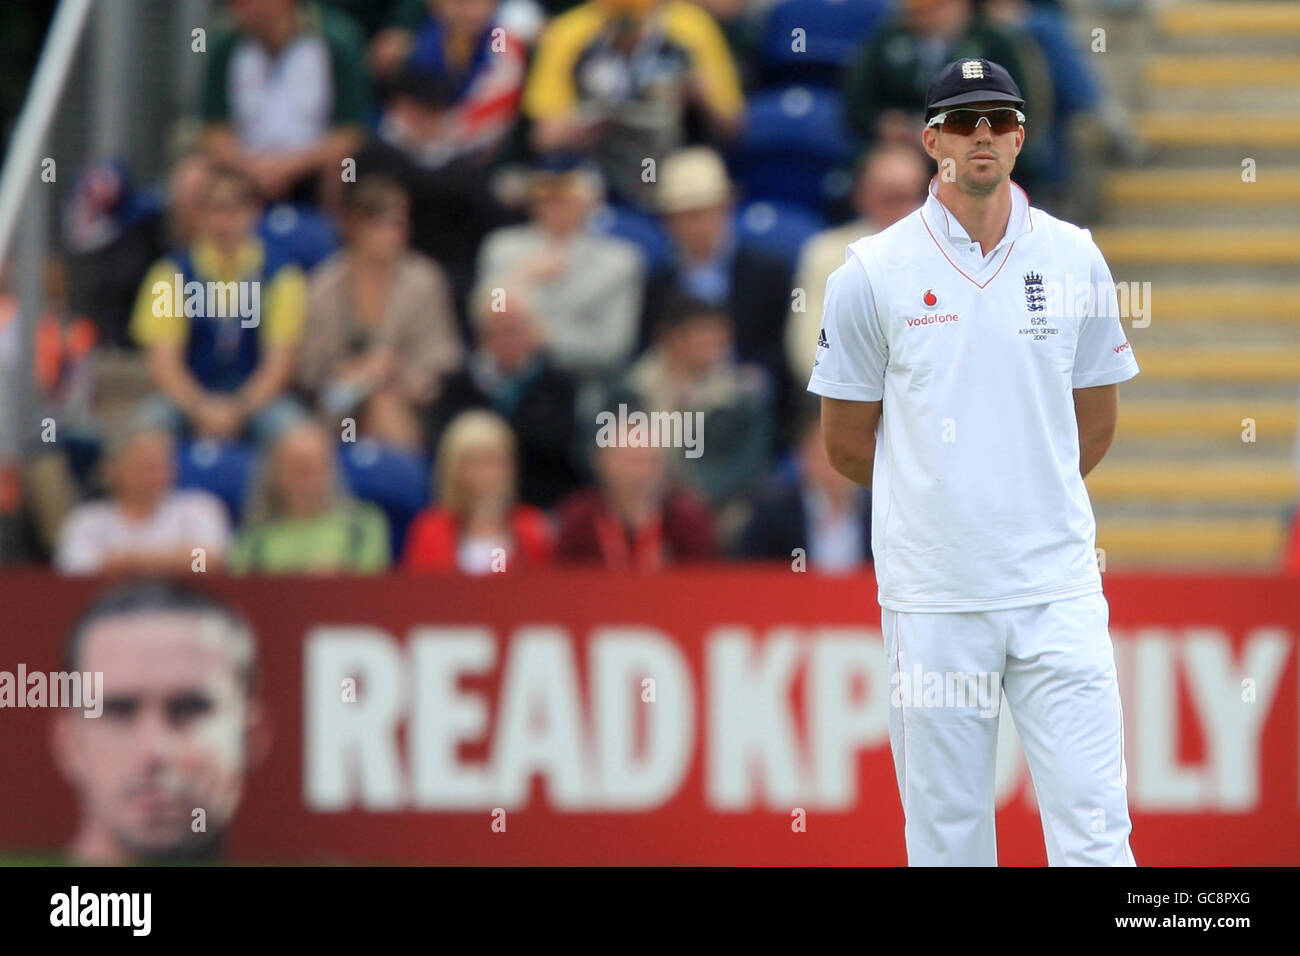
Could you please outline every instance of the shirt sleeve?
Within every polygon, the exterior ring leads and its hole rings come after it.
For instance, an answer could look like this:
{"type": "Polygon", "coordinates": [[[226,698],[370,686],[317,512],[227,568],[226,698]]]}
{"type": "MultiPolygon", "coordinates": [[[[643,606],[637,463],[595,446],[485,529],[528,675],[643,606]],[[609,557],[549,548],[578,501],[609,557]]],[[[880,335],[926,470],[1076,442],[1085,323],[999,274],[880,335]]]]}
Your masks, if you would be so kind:
{"type": "Polygon", "coordinates": [[[1089,233],[1084,233],[1091,259],[1089,297],[1085,314],[1081,317],[1072,380],[1072,388],[1087,388],[1119,383],[1138,375],[1139,368],[1123,327],[1114,283],[1108,266],[1089,233]]]}
{"type": "Polygon", "coordinates": [[[539,38],[533,64],[524,88],[521,109],[533,121],[570,117],[578,108],[578,95],[574,73],[578,59],[590,37],[599,27],[599,15],[580,6],[555,18],[539,38]]]}
{"type": "Polygon", "coordinates": [[[302,339],[307,309],[307,283],[305,275],[299,267],[290,265],[279,270],[269,284],[266,307],[260,332],[264,344],[274,346],[297,346],[302,339]]]}
{"type": "Polygon", "coordinates": [[[691,50],[694,68],[698,70],[714,109],[724,116],[736,116],[744,110],[744,99],[737,69],[724,35],[708,12],[691,4],[685,4],[671,8],[680,18],[673,21],[684,45],[691,50]]]}
{"type": "Polygon", "coordinates": [[[135,342],[142,347],[157,345],[183,346],[188,338],[188,321],[183,314],[183,302],[174,301],[174,276],[180,269],[171,259],[163,259],[151,267],[138,292],[130,324],[130,332],[135,342]]]}
{"type": "Polygon", "coordinates": [[[92,518],[91,513],[80,508],[68,518],[60,532],[54,556],[54,565],[60,573],[67,575],[85,575],[94,574],[102,568],[105,558],[105,535],[101,533],[101,526],[92,518]]]}
{"type": "Polygon", "coordinates": [[[856,255],[851,255],[827,279],[822,326],[808,390],[821,396],[838,399],[871,402],[882,400],[885,374],[888,357],[888,344],[877,315],[869,277],[856,255]]]}

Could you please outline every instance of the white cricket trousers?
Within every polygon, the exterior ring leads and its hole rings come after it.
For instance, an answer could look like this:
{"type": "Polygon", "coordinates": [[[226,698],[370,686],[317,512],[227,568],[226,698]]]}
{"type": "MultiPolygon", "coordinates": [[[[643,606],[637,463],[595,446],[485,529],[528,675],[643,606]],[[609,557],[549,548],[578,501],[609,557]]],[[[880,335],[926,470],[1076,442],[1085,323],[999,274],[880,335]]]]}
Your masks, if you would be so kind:
{"type": "Polygon", "coordinates": [[[909,866],[997,866],[994,784],[1000,684],[1023,746],[1039,805],[1049,865],[1136,866],[1130,847],[1122,716],[1105,595],[1101,592],[1039,605],[984,612],[912,613],[882,609],[882,630],[891,676],[890,739],[903,809],[909,866]]]}

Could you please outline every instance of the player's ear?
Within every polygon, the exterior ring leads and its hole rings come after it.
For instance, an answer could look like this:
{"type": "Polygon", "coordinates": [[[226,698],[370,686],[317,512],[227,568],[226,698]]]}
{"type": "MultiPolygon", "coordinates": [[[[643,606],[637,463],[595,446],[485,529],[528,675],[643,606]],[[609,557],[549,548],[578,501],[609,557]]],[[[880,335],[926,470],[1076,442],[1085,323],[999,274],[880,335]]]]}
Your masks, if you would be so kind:
{"type": "Polygon", "coordinates": [[[935,127],[925,127],[922,131],[922,145],[928,155],[938,163],[940,159],[937,143],[938,132],[935,127]]]}

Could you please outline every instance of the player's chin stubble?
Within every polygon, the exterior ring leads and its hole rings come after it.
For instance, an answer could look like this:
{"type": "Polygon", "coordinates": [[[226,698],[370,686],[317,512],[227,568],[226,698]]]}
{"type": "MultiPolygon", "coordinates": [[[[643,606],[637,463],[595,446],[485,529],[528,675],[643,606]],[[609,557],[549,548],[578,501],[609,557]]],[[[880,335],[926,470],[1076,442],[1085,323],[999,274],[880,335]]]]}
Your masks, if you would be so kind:
{"type": "Polygon", "coordinates": [[[959,179],[959,183],[963,191],[970,195],[981,196],[989,195],[995,192],[1007,176],[1005,172],[998,168],[983,174],[976,173],[969,168],[959,179]]]}

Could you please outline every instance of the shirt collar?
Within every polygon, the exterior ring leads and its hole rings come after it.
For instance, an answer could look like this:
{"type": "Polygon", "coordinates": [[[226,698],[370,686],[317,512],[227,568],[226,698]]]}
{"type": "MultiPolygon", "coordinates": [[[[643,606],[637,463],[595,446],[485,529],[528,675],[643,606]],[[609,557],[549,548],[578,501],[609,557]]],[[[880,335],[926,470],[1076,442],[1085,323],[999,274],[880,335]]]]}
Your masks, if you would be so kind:
{"type": "MultiPolygon", "coordinates": [[[[971,244],[971,238],[956,217],[937,197],[937,174],[930,182],[924,209],[925,217],[932,229],[942,230],[954,246],[964,247],[971,244]]],[[[1033,229],[1027,194],[1016,183],[1011,182],[1012,206],[1005,234],[989,253],[1015,241],[1033,229]]]]}
{"type": "Polygon", "coordinates": [[[219,281],[238,281],[258,272],[262,267],[264,260],[264,247],[259,237],[251,236],[240,245],[233,262],[225,260],[220,256],[215,246],[210,240],[202,239],[196,240],[192,249],[192,261],[197,272],[201,275],[219,281]]]}

